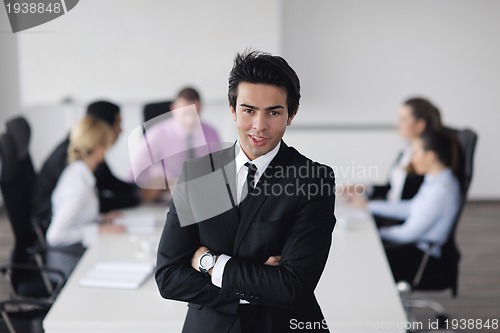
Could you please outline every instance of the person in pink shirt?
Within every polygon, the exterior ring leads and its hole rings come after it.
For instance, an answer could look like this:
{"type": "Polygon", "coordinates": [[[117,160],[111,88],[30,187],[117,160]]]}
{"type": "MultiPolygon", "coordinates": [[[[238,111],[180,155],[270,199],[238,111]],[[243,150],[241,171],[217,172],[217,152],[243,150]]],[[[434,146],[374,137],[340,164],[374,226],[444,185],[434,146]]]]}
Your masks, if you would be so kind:
{"type": "Polygon", "coordinates": [[[175,185],[180,174],[183,163],[187,160],[205,155],[216,150],[220,142],[218,134],[213,127],[201,121],[199,117],[201,110],[201,99],[199,94],[193,87],[182,88],[171,106],[171,111],[148,121],[132,137],[139,137],[138,142],[134,142],[129,139],[129,145],[131,149],[131,161],[133,181],[139,186],[150,192],[150,196],[160,196],[175,185]]]}

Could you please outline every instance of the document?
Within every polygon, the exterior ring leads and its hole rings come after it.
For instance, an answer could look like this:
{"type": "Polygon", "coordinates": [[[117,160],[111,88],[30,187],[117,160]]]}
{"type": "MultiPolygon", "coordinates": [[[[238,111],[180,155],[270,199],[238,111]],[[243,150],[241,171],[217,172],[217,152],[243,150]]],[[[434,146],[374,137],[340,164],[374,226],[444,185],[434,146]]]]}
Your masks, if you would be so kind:
{"type": "Polygon", "coordinates": [[[79,281],[79,285],[83,287],[109,288],[116,289],[138,289],[145,280],[152,274],[155,265],[151,262],[139,262],[117,261],[110,261],[106,262],[99,262],[79,281]]]}
{"type": "Polygon", "coordinates": [[[127,229],[127,233],[137,235],[151,235],[155,233],[157,228],[156,221],[155,217],[151,215],[138,215],[134,216],[121,216],[115,219],[114,224],[121,225],[127,229]]]}

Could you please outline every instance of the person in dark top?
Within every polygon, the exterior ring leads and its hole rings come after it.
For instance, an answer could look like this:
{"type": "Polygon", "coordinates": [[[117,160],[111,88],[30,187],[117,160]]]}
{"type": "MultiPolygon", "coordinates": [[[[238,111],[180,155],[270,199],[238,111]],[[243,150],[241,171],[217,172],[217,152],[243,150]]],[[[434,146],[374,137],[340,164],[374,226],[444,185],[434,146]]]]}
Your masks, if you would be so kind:
{"type": "MultiPolygon", "coordinates": [[[[37,178],[33,202],[33,214],[36,221],[47,229],[51,219],[51,196],[62,172],[66,166],[68,157],[67,152],[70,141],[68,136],[65,140],[58,145],[45,161],[37,178]]],[[[98,190],[100,211],[102,213],[117,209],[136,206],[140,203],[140,193],[138,188],[135,184],[127,183],[115,177],[105,161],[95,169],[96,185],[98,190]]],[[[103,120],[109,124],[113,128],[115,135],[114,144],[121,133],[121,121],[120,110],[118,106],[112,103],[105,101],[96,101],[87,106],[87,114],[103,120]]]]}

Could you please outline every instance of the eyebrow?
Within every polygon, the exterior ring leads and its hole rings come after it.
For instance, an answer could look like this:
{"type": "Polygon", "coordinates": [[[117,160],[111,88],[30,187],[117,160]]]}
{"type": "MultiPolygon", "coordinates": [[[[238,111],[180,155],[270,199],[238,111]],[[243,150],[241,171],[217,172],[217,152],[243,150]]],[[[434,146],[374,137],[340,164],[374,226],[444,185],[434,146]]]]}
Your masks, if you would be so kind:
{"type": "MultiPolygon", "coordinates": [[[[285,108],[281,105],[273,105],[275,106],[271,106],[264,109],[267,111],[271,111],[279,109],[283,109],[285,108]]],[[[248,108],[257,110],[259,109],[258,107],[246,104],[240,104],[240,106],[248,108]]]]}

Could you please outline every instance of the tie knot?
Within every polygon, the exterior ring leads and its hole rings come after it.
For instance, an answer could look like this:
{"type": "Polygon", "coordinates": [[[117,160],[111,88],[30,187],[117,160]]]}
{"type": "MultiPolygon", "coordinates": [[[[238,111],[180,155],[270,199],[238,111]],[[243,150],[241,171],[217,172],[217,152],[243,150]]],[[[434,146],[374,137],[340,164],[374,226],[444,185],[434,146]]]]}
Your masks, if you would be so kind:
{"type": "Polygon", "coordinates": [[[250,173],[254,175],[255,175],[255,174],[257,170],[257,168],[255,164],[248,162],[246,162],[245,165],[248,169],[248,173],[250,174],[250,173]]]}

